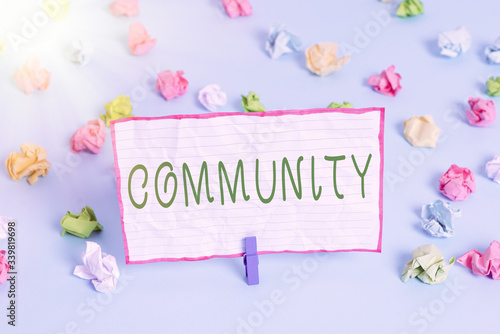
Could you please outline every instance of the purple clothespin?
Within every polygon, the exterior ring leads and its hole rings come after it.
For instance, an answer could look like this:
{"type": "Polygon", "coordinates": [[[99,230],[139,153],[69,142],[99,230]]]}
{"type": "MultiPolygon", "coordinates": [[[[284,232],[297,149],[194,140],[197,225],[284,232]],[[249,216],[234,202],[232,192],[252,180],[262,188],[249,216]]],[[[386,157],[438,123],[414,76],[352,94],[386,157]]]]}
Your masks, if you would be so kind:
{"type": "Polygon", "coordinates": [[[254,236],[250,237],[245,237],[245,249],[246,251],[243,257],[243,261],[245,265],[246,269],[246,274],[248,285],[255,285],[259,284],[258,263],[259,263],[258,259],[256,237],[254,236]]]}

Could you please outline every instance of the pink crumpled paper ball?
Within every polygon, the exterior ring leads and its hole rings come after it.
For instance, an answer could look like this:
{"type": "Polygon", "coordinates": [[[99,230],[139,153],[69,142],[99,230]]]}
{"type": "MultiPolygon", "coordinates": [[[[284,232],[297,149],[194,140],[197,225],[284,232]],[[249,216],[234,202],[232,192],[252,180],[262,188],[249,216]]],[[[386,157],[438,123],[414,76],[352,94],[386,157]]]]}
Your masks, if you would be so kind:
{"type": "Polygon", "coordinates": [[[395,66],[391,65],[387,70],[383,70],[380,75],[371,75],[368,80],[368,85],[373,87],[374,90],[385,95],[391,96],[395,96],[402,87],[400,84],[401,76],[397,73],[395,73],[395,66]]]}
{"type": "Polygon", "coordinates": [[[491,279],[500,279],[500,244],[498,241],[494,240],[482,255],[478,250],[475,249],[468,252],[461,256],[457,261],[458,262],[468,268],[472,270],[473,273],[478,275],[485,276],[491,275],[491,279]]]}
{"type": "Polygon", "coordinates": [[[124,15],[130,17],[137,15],[139,11],[139,0],[118,0],[110,4],[110,9],[113,15],[116,16],[124,15]]]}
{"type": "Polygon", "coordinates": [[[15,73],[14,79],[18,87],[22,90],[27,94],[31,94],[33,92],[38,89],[43,90],[47,89],[50,83],[51,73],[45,69],[41,68],[38,58],[29,58],[21,69],[18,68],[15,73]]]}
{"type": "Polygon", "coordinates": [[[151,38],[144,26],[140,22],[136,22],[131,24],[129,28],[129,32],[128,45],[133,55],[142,55],[148,52],[156,45],[157,39],[151,38]]]}
{"type": "Polygon", "coordinates": [[[185,73],[182,71],[177,71],[177,73],[167,70],[158,74],[156,90],[160,90],[164,98],[168,100],[181,96],[185,94],[188,86],[188,82],[182,75],[185,73]]]}
{"type": "Polygon", "coordinates": [[[475,126],[484,127],[490,126],[495,120],[496,116],[496,112],[494,103],[490,100],[487,101],[481,98],[477,97],[470,97],[468,101],[471,109],[466,111],[466,115],[470,124],[475,126]]]}
{"type": "Polygon", "coordinates": [[[75,153],[81,152],[82,150],[86,149],[95,154],[99,153],[101,148],[104,144],[106,135],[106,127],[104,122],[100,119],[89,120],[87,125],[83,126],[76,131],[70,139],[71,151],[75,153]]]}
{"type": "Polygon", "coordinates": [[[450,168],[439,178],[439,188],[442,193],[448,198],[454,201],[459,201],[464,200],[468,197],[471,192],[475,192],[476,188],[475,179],[473,173],[469,169],[460,167],[454,164],[452,164],[450,168]]]}
{"type": "Polygon", "coordinates": [[[247,16],[252,15],[252,8],[250,2],[247,0],[222,0],[223,5],[228,15],[232,18],[239,16],[247,16]]]}
{"type": "Polygon", "coordinates": [[[10,267],[9,267],[6,255],[6,251],[2,250],[1,252],[0,250],[0,284],[1,284],[5,283],[9,276],[8,274],[10,267]]]}

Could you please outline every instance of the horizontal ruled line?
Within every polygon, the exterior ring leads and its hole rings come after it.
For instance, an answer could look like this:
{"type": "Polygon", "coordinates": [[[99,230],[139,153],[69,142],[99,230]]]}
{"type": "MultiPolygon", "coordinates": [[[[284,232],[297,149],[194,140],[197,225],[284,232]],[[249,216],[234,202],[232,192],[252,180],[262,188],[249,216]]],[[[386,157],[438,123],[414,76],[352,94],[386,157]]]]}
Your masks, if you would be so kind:
{"type": "MultiPolygon", "coordinates": [[[[215,220],[226,219],[231,219],[242,218],[239,216],[234,216],[230,217],[200,217],[183,219],[175,218],[175,220],[155,220],[154,223],[170,222],[174,221],[176,222],[180,222],[200,220],[206,220],[211,219],[215,220]]],[[[297,216],[302,214],[299,212],[294,212],[292,213],[286,213],[280,214],[274,213],[262,215],[259,215],[260,217],[265,216],[291,216],[289,215],[297,216]]],[[[135,221],[134,224],[149,224],[152,222],[144,221],[146,222],[141,222],[135,221]]],[[[330,216],[335,215],[335,213],[328,213],[330,214],[321,213],[321,215],[330,216]]],[[[357,214],[356,212],[347,212],[349,213],[344,213],[349,215],[357,214]]],[[[303,213],[306,215],[311,215],[311,213],[303,213]]],[[[343,213],[339,213],[336,215],[342,215],[343,213]]],[[[365,213],[359,213],[362,214],[367,214],[365,213]]]]}
{"type": "MultiPolygon", "coordinates": [[[[210,249],[205,249],[201,250],[191,249],[187,249],[181,252],[174,252],[168,251],[170,252],[152,253],[144,253],[140,255],[166,254],[181,254],[190,252],[191,253],[211,252],[218,251],[227,251],[227,249],[221,248],[214,248],[210,249]]],[[[279,244],[273,243],[272,245],[273,247],[278,246],[290,246],[288,247],[297,246],[303,246],[309,244],[315,244],[312,242],[308,243],[289,243],[279,244]]],[[[363,245],[373,245],[373,243],[348,242],[344,243],[335,243],[335,246],[354,245],[360,246],[363,245]]],[[[151,247],[157,248],[166,247],[176,247],[171,245],[157,246],[137,246],[133,247],[129,244],[129,249],[132,248],[137,249],[151,247]]],[[[243,240],[240,240],[236,243],[241,243],[241,248],[234,253],[240,252],[243,248],[243,240]]],[[[199,243],[192,246],[214,243],[210,242],[208,243],[199,243]]],[[[233,251],[236,248],[232,248],[233,251]]],[[[184,247],[186,245],[181,245],[184,247]]],[[[306,248],[309,249],[311,248],[306,248]]]]}
{"type": "MultiPolygon", "coordinates": [[[[169,146],[163,145],[155,147],[147,146],[149,147],[137,147],[129,148],[117,149],[117,151],[127,151],[133,149],[138,149],[142,150],[147,148],[156,149],[180,149],[216,147],[225,147],[229,146],[232,147],[236,145],[246,145],[261,144],[272,145],[278,143],[300,142],[309,141],[322,141],[326,140],[341,139],[339,138],[307,138],[306,140],[302,139],[278,140],[273,140],[269,142],[257,143],[252,143],[244,142],[236,143],[232,142],[228,144],[210,145],[182,146],[169,146]]],[[[365,138],[370,138],[377,141],[375,145],[356,146],[356,148],[366,148],[371,147],[378,146],[378,141],[376,137],[372,136],[370,137],[362,137],[365,138]]],[[[358,139],[361,137],[356,137],[354,138],[341,138],[344,139],[358,139]]],[[[334,148],[342,148],[344,147],[337,146],[334,148]]],[[[158,137],[153,139],[159,139],[158,137]]]]}
{"type": "MultiPolygon", "coordinates": [[[[203,128],[211,129],[214,128],[220,129],[222,127],[236,127],[240,128],[245,127],[256,127],[261,128],[268,127],[273,127],[277,130],[272,131],[278,133],[287,131],[285,130],[279,130],[280,126],[275,124],[278,123],[271,120],[267,121],[263,118],[264,121],[257,123],[258,120],[253,119],[248,122],[241,121],[222,123],[220,122],[221,118],[217,119],[213,118],[214,119],[201,119],[178,119],[160,120],[162,123],[173,122],[177,123],[171,126],[151,127],[148,123],[143,123],[146,128],[135,127],[130,129],[124,128],[128,123],[123,123],[118,126],[115,126],[115,132],[120,133],[130,131],[139,131],[172,130],[177,131],[192,130],[194,124],[185,124],[191,121],[191,123],[206,123],[211,121],[217,123],[213,125],[195,125],[196,129],[203,128]]],[[[288,119],[284,122],[279,123],[277,124],[283,124],[283,127],[292,124],[302,124],[315,122],[323,124],[327,123],[350,122],[354,121],[359,122],[370,122],[379,123],[379,115],[364,118],[356,116],[351,118],[331,118],[327,120],[317,119],[306,119],[307,117],[301,117],[302,115],[283,115],[286,116],[298,116],[302,119],[291,120],[293,119],[288,119]]],[[[291,130],[288,132],[295,132],[303,130],[308,131],[312,128],[300,128],[291,130]]],[[[332,128],[322,128],[318,130],[332,130],[332,128]]],[[[270,116],[273,117],[284,117],[282,116],[270,116]]],[[[349,130],[352,128],[346,128],[349,130]]]]}
{"type": "MultiPolygon", "coordinates": [[[[362,204],[377,205],[378,207],[378,202],[370,201],[358,202],[346,203],[342,203],[343,200],[338,199],[339,203],[338,204],[332,203],[314,203],[314,207],[335,207],[351,205],[358,205],[362,204]]],[[[254,207],[249,206],[245,207],[238,207],[236,208],[232,207],[231,210],[250,209],[263,209],[267,210],[272,207],[254,207]]],[[[310,203],[302,205],[297,205],[297,203],[291,207],[298,208],[305,207],[309,207],[310,203]]],[[[275,205],[271,208],[288,208],[291,206],[284,205],[275,205]]],[[[227,208],[218,208],[214,207],[209,210],[218,210],[227,211],[227,208]]],[[[123,203],[124,206],[132,207],[134,205],[131,203],[123,203]]],[[[183,212],[188,213],[188,211],[173,211],[173,210],[169,212],[183,212]]],[[[193,207],[198,208],[201,204],[199,205],[193,204],[193,207]]],[[[202,203],[209,206],[213,204],[213,203],[202,203]]],[[[142,211],[139,213],[148,213],[150,212],[142,211]]],[[[193,199],[189,202],[193,203],[193,199]]],[[[285,201],[281,201],[282,203],[286,203],[285,201]]],[[[169,210],[167,207],[165,210],[169,210]]]]}
{"type": "MultiPolygon", "coordinates": [[[[373,233],[367,233],[369,234],[335,235],[315,235],[299,234],[291,236],[282,236],[278,237],[260,236],[257,238],[261,239],[276,239],[299,238],[311,238],[330,237],[334,238],[353,237],[368,237],[373,236],[373,233]]],[[[148,239],[179,239],[186,238],[211,237],[204,234],[200,235],[196,235],[176,236],[146,236],[138,238],[127,238],[127,241],[132,241],[148,239]]],[[[246,232],[225,232],[227,233],[218,232],[217,235],[221,234],[226,235],[241,235],[246,232]]],[[[259,232],[259,234],[265,234],[265,230],[264,232],[259,232]]],[[[219,242],[218,240],[213,242],[219,242]]]]}
{"type": "MultiPolygon", "coordinates": [[[[334,230],[357,229],[372,229],[376,226],[373,224],[364,226],[334,227],[330,227],[314,228],[308,227],[307,231],[313,231],[334,230]]],[[[213,227],[227,227],[233,229],[243,226],[250,225],[254,226],[256,225],[267,224],[267,222],[261,222],[263,223],[247,224],[233,225],[229,227],[223,224],[211,225],[205,227],[203,226],[197,226],[198,229],[209,229],[213,227]]],[[[142,228],[139,230],[132,230],[130,226],[126,226],[125,230],[131,233],[136,233],[153,231],[158,232],[168,232],[172,230],[172,228],[159,229],[155,228],[151,229],[146,229],[142,228]]],[[[295,228],[286,228],[272,229],[266,228],[265,230],[257,231],[260,233],[272,232],[293,231],[299,230],[295,228]]],[[[217,232],[217,234],[230,234],[239,233],[241,232],[217,232]]],[[[371,218],[366,220],[349,220],[349,222],[356,221],[373,221],[371,218]]],[[[174,228],[177,232],[183,229],[191,229],[189,228],[174,228]]],[[[290,225],[290,222],[278,222],[281,224],[285,224],[290,225]]],[[[277,222],[272,225],[279,224],[277,222]]],[[[315,222],[307,222],[312,224],[315,222]]],[[[326,222],[318,222],[323,224],[326,222]]],[[[192,235],[195,236],[202,236],[200,235],[192,235]]],[[[187,237],[185,236],[178,236],[181,237],[187,237]]]]}

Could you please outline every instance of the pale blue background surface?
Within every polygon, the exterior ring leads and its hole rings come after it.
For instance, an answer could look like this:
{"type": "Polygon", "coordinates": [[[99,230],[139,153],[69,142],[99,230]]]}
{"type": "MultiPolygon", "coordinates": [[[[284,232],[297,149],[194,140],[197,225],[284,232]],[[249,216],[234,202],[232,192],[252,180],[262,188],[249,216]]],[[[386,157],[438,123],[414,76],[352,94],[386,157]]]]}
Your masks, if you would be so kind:
{"type": "MultiPolygon", "coordinates": [[[[500,151],[500,120],[487,129],[470,127],[464,117],[468,96],[486,97],[484,84],[490,75],[500,75],[500,67],[486,64],[482,50],[500,35],[500,2],[496,1],[425,1],[426,14],[411,19],[387,18],[383,11],[394,11],[394,6],[373,0],[303,2],[252,0],[254,16],[229,19],[218,0],[194,1],[141,1],[140,15],[132,18],[111,16],[107,1],[73,1],[66,20],[43,25],[16,52],[9,43],[0,59],[0,156],[2,160],[26,141],[46,147],[52,167],[48,175],[33,185],[11,181],[4,167],[0,168],[0,214],[18,219],[19,272],[18,327],[14,330],[6,326],[7,285],[0,285],[0,333],[327,333],[457,333],[494,331],[499,309],[500,282],[475,275],[457,263],[445,283],[429,287],[415,279],[403,285],[399,277],[414,248],[431,242],[437,245],[447,259],[475,248],[483,252],[492,240],[500,238],[500,186],[485,177],[484,164],[500,151]],[[279,254],[260,256],[260,286],[246,286],[241,258],[125,266],[110,134],[100,154],[70,154],[69,139],[75,130],[105,111],[103,105],[122,93],[132,98],[136,117],[208,112],[197,101],[198,90],[208,84],[218,83],[229,97],[224,111],[241,111],[240,94],[255,90],[268,110],[326,107],[331,102],[350,101],[356,107],[386,107],[383,253],[279,254]],[[92,206],[105,230],[88,238],[116,257],[122,273],[117,291],[108,296],[96,292],[90,282],[71,275],[86,242],[70,235],[61,238],[59,222],[66,211],[79,212],[84,205],[92,206]],[[476,176],[477,192],[454,206],[463,209],[463,217],[456,222],[456,235],[450,239],[437,239],[426,234],[418,225],[421,205],[444,198],[438,191],[438,178],[453,163],[470,168],[476,176]],[[338,72],[321,79],[307,71],[303,51],[272,61],[263,48],[270,24],[279,21],[300,37],[305,48],[317,42],[332,41],[353,47],[350,62],[338,72]],[[411,116],[431,114],[442,129],[440,144],[434,149],[414,148],[404,140],[402,122],[411,116]],[[42,66],[53,72],[48,90],[27,95],[16,88],[12,78],[16,68],[21,66],[29,54],[39,56],[42,66]],[[474,39],[470,52],[456,59],[443,58],[437,53],[437,33],[465,25],[474,39]],[[190,84],[186,95],[168,102],[152,89],[155,71],[183,70],[190,84]],[[365,85],[368,78],[393,64],[402,76],[402,90],[395,99],[377,93],[365,85]],[[138,57],[130,55],[127,45],[128,25],[136,21],[142,22],[159,44],[148,54],[138,57]],[[97,48],[90,65],[81,68],[64,59],[64,49],[74,36],[95,42],[97,48]],[[360,32],[366,29],[372,34],[363,39],[360,32]]],[[[13,2],[0,0],[0,25],[3,33],[21,33],[24,18],[30,20],[41,12],[36,1],[13,2]]],[[[6,241],[0,239],[0,249],[5,249],[6,241]]]]}

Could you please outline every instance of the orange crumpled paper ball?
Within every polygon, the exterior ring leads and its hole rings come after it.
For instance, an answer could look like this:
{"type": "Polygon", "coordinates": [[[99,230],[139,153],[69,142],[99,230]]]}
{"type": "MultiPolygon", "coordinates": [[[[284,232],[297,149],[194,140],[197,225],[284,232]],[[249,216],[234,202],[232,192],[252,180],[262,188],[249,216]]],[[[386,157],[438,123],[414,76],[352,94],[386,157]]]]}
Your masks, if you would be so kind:
{"type": "Polygon", "coordinates": [[[324,76],[332,73],[339,70],[344,64],[346,64],[349,58],[349,54],[343,57],[338,58],[336,55],[338,47],[337,43],[325,42],[313,45],[306,49],[305,53],[306,57],[306,65],[309,70],[319,76],[324,76]]]}
{"type": "Polygon", "coordinates": [[[9,175],[13,180],[18,181],[25,176],[29,176],[28,181],[31,184],[35,183],[38,179],[39,176],[45,176],[50,168],[50,164],[46,159],[48,156],[46,149],[33,143],[28,143],[21,145],[21,153],[15,152],[10,153],[5,162],[9,175]]]}

